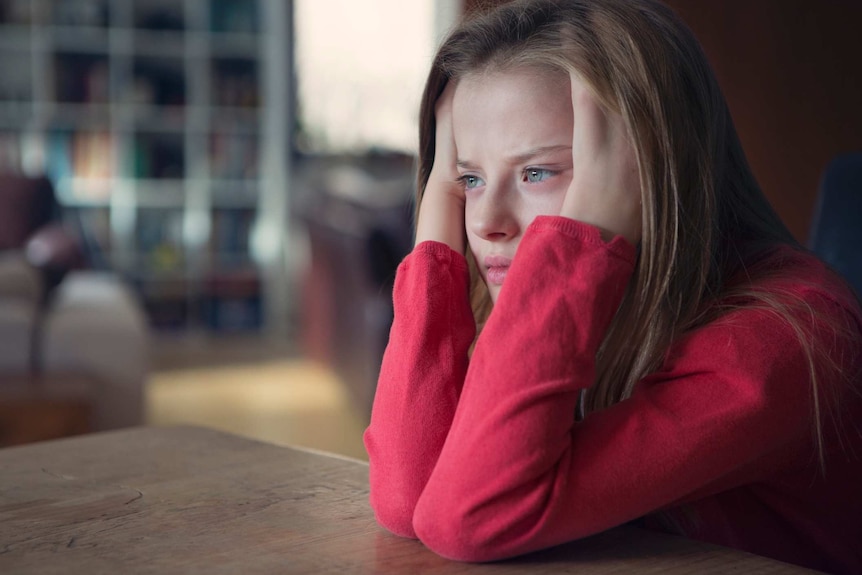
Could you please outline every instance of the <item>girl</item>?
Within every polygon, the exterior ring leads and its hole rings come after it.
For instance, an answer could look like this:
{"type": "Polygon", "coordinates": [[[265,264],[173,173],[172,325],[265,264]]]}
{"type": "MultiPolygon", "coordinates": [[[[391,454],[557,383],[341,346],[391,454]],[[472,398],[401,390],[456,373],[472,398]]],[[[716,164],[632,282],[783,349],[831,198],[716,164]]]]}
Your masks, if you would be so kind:
{"type": "Polygon", "coordinates": [[[380,524],[398,535],[417,538],[442,556],[473,562],[506,558],[579,538],[631,521],[811,567],[840,572],[862,572],[862,451],[860,386],[862,313],[847,286],[794,241],[762,195],[748,167],[720,90],[694,37],[668,9],[653,0],[518,0],[461,24],[444,42],[433,63],[422,102],[416,246],[399,268],[394,292],[395,316],[365,441],[370,460],[371,503],[380,524]]]}

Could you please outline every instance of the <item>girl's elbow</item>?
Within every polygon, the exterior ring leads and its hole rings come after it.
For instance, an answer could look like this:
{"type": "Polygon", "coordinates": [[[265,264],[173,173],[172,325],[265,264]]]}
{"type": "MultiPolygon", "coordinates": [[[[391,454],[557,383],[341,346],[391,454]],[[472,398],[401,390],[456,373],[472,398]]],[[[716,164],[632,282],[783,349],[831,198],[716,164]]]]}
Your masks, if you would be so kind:
{"type": "Polygon", "coordinates": [[[370,498],[370,503],[377,521],[379,525],[394,534],[402,537],[415,539],[417,536],[413,527],[413,508],[405,502],[402,498],[395,496],[378,496],[372,491],[370,498]]]}
{"type": "Polygon", "coordinates": [[[444,558],[466,562],[485,562],[503,559],[513,555],[502,542],[502,534],[492,520],[488,521],[456,511],[441,509],[436,509],[431,512],[418,507],[413,519],[413,530],[421,542],[428,548],[444,558]]]}

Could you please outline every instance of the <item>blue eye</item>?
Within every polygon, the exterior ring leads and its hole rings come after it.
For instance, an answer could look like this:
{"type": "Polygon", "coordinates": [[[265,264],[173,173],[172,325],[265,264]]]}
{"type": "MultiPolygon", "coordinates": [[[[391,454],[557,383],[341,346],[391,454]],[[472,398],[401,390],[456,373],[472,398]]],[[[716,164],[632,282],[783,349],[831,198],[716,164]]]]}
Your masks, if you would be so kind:
{"type": "Polygon", "coordinates": [[[473,175],[465,175],[461,177],[461,180],[464,184],[466,189],[473,189],[484,185],[484,181],[477,176],[473,175]]]}
{"type": "Polygon", "coordinates": [[[555,174],[550,170],[539,168],[527,168],[525,171],[525,180],[530,183],[538,183],[543,181],[549,178],[555,174]]]}

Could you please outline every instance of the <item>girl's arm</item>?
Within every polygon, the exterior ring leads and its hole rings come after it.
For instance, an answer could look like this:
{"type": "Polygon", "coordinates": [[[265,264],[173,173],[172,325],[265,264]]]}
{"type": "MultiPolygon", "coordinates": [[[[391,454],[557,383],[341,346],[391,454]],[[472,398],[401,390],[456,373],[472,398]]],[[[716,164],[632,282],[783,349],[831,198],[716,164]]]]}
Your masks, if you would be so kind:
{"type": "Polygon", "coordinates": [[[572,71],[570,79],[574,124],[572,147],[573,165],[573,176],[559,215],[598,227],[607,242],[617,235],[622,236],[632,244],[637,244],[641,240],[642,216],[641,185],[636,155],[632,141],[620,114],[603,111],[577,73],[572,71]]]}
{"type": "Polygon", "coordinates": [[[429,241],[419,245],[399,266],[394,289],[395,314],[390,339],[384,355],[373,406],[370,424],[364,435],[370,466],[370,502],[379,523],[394,533],[406,537],[416,537],[413,526],[414,508],[436,463],[454,416],[467,370],[467,351],[475,336],[475,325],[467,296],[469,280],[466,259],[443,244],[429,241]]]}
{"type": "Polygon", "coordinates": [[[421,202],[417,222],[415,245],[428,241],[442,242],[459,254],[463,254],[465,249],[465,232],[464,213],[465,201],[463,185],[456,167],[457,155],[452,124],[452,105],[456,85],[456,81],[449,81],[438,99],[435,110],[435,158],[421,202]]]}
{"type": "Polygon", "coordinates": [[[417,224],[416,248],[399,267],[394,288],[394,319],[390,338],[384,355],[369,426],[364,437],[370,463],[370,501],[379,523],[394,533],[409,537],[416,537],[412,524],[415,505],[431,473],[449,430],[466,374],[468,349],[475,336],[475,324],[468,300],[469,276],[464,250],[464,195],[455,166],[456,154],[451,122],[451,111],[454,82],[450,82],[439,99],[436,109],[435,159],[422,201],[417,224]]]}

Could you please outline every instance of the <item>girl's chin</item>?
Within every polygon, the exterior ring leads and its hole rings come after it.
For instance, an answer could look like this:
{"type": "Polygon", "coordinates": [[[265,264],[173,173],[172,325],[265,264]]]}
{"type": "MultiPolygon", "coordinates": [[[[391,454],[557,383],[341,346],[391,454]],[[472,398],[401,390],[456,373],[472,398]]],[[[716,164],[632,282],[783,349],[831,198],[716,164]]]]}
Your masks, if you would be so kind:
{"type": "Polygon", "coordinates": [[[488,282],[484,276],[480,276],[481,281],[485,288],[493,305],[496,304],[497,299],[499,292],[501,286],[488,282]]]}

